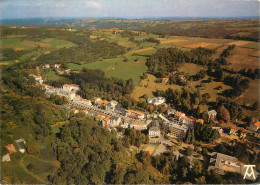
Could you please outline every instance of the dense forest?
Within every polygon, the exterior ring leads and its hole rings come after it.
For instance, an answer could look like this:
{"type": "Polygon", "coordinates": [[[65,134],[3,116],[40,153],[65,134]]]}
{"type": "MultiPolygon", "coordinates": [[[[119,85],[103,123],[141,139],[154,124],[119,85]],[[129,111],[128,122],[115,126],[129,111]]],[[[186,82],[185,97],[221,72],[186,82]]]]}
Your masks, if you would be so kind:
{"type": "Polygon", "coordinates": [[[187,63],[194,63],[202,65],[209,65],[213,64],[211,57],[214,51],[209,49],[199,47],[199,48],[194,49],[189,52],[185,52],[180,50],[176,48],[164,48],[160,49],[154,54],[149,57],[146,63],[149,72],[159,78],[163,77],[168,76],[168,74],[176,70],[180,64],[187,63]]]}
{"type": "Polygon", "coordinates": [[[42,64],[49,63],[49,64],[56,63],[66,64],[69,63],[83,64],[88,63],[99,60],[110,58],[114,58],[118,55],[125,53],[125,51],[124,47],[120,46],[115,43],[111,43],[105,40],[101,40],[93,41],[85,37],[78,36],[75,40],[70,40],[79,45],[77,47],[65,48],[61,49],[57,51],[52,51],[51,53],[43,55],[37,58],[37,62],[42,64]]]}

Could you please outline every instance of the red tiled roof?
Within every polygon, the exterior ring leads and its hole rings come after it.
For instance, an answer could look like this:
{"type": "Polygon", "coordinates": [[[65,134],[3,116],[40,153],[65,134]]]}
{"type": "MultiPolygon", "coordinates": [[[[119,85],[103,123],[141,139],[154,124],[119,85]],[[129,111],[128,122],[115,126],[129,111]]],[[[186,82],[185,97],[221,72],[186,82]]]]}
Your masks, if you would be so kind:
{"type": "Polygon", "coordinates": [[[127,112],[133,113],[137,114],[141,116],[144,115],[143,113],[138,111],[132,110],[127,110],[127,112]]]}
{"type": "Polygon", "coordinates": [[[259,127],[260,126],[260,122],[258,121],[256,121],[252,123],[251,124],[257,127],[259,127]]]}
{"type": "Polygon", "coordinates": [[[203,123],[204,123],[204,120],[202,119],[197,119],[196,122],[203,123]]]}
{"type": "Polygon", "coordinates": [[[11,154],[16,152],[16,150],[13,144],[9,144],[5,146],[6,148],[9,152],[11,154]]]}

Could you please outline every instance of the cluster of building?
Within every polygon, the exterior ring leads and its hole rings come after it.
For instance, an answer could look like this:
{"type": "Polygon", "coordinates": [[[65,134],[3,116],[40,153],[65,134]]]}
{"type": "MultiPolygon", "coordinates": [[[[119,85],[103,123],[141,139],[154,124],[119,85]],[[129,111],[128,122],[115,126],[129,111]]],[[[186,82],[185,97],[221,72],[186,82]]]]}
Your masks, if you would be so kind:
{"type": "MultiPolygon", "coordinates": [[[[66,69],[63,71],[58,70],[59,75],[60,74],[63,74],[65,72],[66,73],[70,73],[71,71],[71,69],[67,68],[69,69],[66,69]]],[[[49,69],[51,67],[50,64],[45,64],[44,66],[43,64],[43,69],[49,69]]],[[[61,66],[61,64],[55,64],[52,66],[56,69],[59,69],[61,66]]]]}
{"type": "MultiPolygon", "coordinates": [[[[159,125],[155,126],[151,126],[152,120],[149,120],[145,113],[139,111],[133,110],[128,110],[117,106],[118,102],[114,100],[110,101],[104,100],[98,97],[95,97],[91,100],[84,99],[80,96],[75,93],[80,90],[79,86],[75,84],[66,84],[61,88],[55,88],[51,86],[44,84],[41,76],[32,75],[45,91],[48,94],[55,94],[66,98],[77,105],[84,106],[87,108],[91,106],[95,106],[101,110],[105,110],[110,111],[111,115],[92,114],[86,110],[84,110],[85,113],[95,117],[102,122],[103,126],[108,128],[120,126],[124,128],[131,128],[139,130],[147,130],[151,131],[150,139],[152,139],[154,135],[152,134],[156,133],[156,138],[160,138],[160,129],[159,125]]],[[[215,120],[218,113],[214,110],[206,111],[203,114],[203,119],[196,119],[192,117],[187,116],[183,113],[175,110],[167,106],[165,97],[155,97],[153,98],[148,98],[147,103],[155,105],[160,105],[164,104],[168,108],[167,112],[168,116],[171,116],[171,121],[166,118],[161,114],[157,115],[162,121],[164,125],[168,125],[169,131],[168,136],[174,137],[179,140],[184,138],[190,126],[191,126],[196,122],[203,124],[204,121],[215,120]]],[[[245,138],[249,131],[248,130],[255,132],[259,129],[259,121],[250,124],[247,130],[239,127],[230,128],[230,135],[237,135],[239,134],[240,138],[245,138]]],[[[222,127],[213,127],[216,129],[220,132],[222,132],[222,127]]],[[[55,63],[54,67],[60,68],[55,63]]],[[[78,111],[79,110],[75,110],[74,113],[78,111]]]]}
{"type": "Polygon", "coordinates": [[[6,162],[11,161],[10,155],[17,152],[17,150],[22,153],[26,152],[25,151],[25,147],[23,146],[27,143],[26,142],[25,140],[21,138],[21,139],[16,140],[15,139],[14,144],[9,144],[4,147],[7,149],[8,153],[3,155],[2,156],[2,162],[6,162]]]}

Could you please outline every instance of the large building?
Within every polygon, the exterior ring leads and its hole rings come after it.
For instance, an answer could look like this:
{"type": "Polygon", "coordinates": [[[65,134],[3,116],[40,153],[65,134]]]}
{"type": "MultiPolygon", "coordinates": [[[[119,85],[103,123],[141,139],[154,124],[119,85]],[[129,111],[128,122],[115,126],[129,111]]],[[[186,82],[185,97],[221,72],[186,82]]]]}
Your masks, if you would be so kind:
{"type": "Polygon", "coordinates": [[[166,123],[169,127],[169,131],[170,131],[169,135],[172,137],[177,138],[175,139],[180,139],[184,138],[189,127],[184,124],[181,125],[176,123],[170,122],[164,122],[165,125],[166,123]]]}
{"type": "Polygon", "coordinates": [[[130,118],[131,117],[141,119],[145,118],[144,117],[144,113],[138,111],[132,110],[127,110],[127,112],[130,118]]]}
{"type": "Polygon", "coordinates": [[[203,119],[206,121],[208,121],[216,119],[217,113],[215,110],[210,110],[212,111],[205,111],[203,114],[203,119]]]}
{"type": "MultiPolygon", "coordinates": [[[[215,152],[213,152],[210,159],[209,166],[209,170],[211,170],[212,169],[221,174],[225,174],[227,172],[234,172],[239,173],[244,176],[244,175],[246,171],[246,167],[244,167],[245,164],[241,162],[235,157],[230,156],[223,154],[215,152]]],[[[259,176],[258,175],[258,173],[254,170],[255,177],[259,176]]],[[[251,177],[245,177],[248,179],[254,180],[253,179],[252,175],[251,177]]]]}
{"type": "Polygon", "coordinates": [[[160,105],[166,102],[166,99],[163,97],[156,97],[154,98],[149,98],[147,99],[147,103],[155,105],[160,105]]]}

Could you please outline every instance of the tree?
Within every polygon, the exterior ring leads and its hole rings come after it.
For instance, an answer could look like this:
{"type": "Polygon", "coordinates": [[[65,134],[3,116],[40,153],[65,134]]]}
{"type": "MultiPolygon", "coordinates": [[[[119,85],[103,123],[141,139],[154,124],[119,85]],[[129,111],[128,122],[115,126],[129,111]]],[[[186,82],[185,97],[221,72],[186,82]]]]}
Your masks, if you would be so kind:
{"type": "Polygon", "coordinates": [[[207,155],[208,151],[207,148],[203,147],[201,152],[203,155],[207,155]]]}
{"type": "Polygon", "coordinates": [[[28,144],[27,150],[30,155],[38,156],[40,153],[39,145],[36,143],[35,142],[31,143],[29,146],[28,144]]]}
{"type": "Polygon", "coordinates": [[[259,107],[259,102],[257,100],[252,106],[253,110],[257,110],[259,107]]]}
{"type": "Polygon", "coordinates": [[[203,167],[202,163],[198,160],[195,160],[194,163],[193,171],[197,177],[199,174],[201,174],[203,167]]]}
{"type": "Polygon", "coordinates": [[[197,184],[206,184],[205,176],[202,176],[198,178],[195,178],[196,185],[197,184]]]}
{"type": "Polygon", "coordinates": [[[227,122],[231,121],[230,120],[230,114],[228,110],[226,109],[224,105],[223,105],[219,107],[217,111],[218,115],[217,113],[218,119],[219,120],[223,120],[227,122]]]}
{"type": "Polygon", "coordinates": [[[185,153],[188,157],[189,156],[193,154],[193,149],[189,146],[185,149],[185,153]]]}

